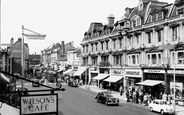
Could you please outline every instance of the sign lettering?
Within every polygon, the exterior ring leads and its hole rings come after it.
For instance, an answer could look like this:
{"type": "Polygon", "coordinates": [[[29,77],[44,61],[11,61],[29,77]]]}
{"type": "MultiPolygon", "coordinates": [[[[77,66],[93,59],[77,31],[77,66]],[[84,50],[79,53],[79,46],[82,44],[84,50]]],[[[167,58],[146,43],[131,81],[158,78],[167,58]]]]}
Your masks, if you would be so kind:
{"type": "MultiPolygon", "coordinates": [[[[184,74],[184,71],[182,70],[175,70],[175,74],[184,74]]],[[[174,74],[174,70],[168,70],[169,75],[170,74],[174,74]]]]}
{"type": "Polygon", "coordinates": [[[125,76],[134,77],[142,77],[142,73],[141,70],[126,70],[125,74],[127,75],[125,76]]]}
{"type": "Polygon", "coordinates": [[[39,96],[39,95],[37,96],[22,96],[21,99],[21,114],[25,114],[23,115],[27,114],[40,113],[42,113],[57,112],[57,96],[55,95],[45,95],[39,96]]]}
{"type": "Polygon", "coordinates": [[[116,74],[120,75],[123,74],[123,70],[113,69],[111,70],[111,74],[116,74]]]}
{"type": "Polygon", "coordinates": [[[148,69],[143,71],[146,73],[165,73],[165,71],[163,70],[154,70],[148,69]]]}

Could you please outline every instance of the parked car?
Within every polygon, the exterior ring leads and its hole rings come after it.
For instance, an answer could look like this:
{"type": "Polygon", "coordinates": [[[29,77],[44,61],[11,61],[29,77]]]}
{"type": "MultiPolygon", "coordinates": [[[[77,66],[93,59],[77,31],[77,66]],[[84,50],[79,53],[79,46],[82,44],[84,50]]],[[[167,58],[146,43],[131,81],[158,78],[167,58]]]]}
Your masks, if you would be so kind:
{"type": "MultiPolygon", "coordinates": [[[[32,83],[32,87],[40,87],[40,85],[35,83],[32,83]]],[[[37,79],[32,79],[33,81],[39,83],[39,80],[37,79]]]]}
{"type": "Polygon", "coordinates": [[[119,105],[119,99],[114,97],[112,97],[114,96],[110,94],[112,93],[107,91],[104,91],[100,92],[96,95],[95,100],[96,98],[97,102],[101,102],[105,104],[106,105],[110,105],[111,104],[115,105],[119,105]]]}
{"type": "Polygon", "coordinates": [[[163,100],[156,99],[152,101],[149,105],[150,112],[151,111],[153,111],[160,112],[162,115],[166,113],[170,114],[174,114],[174,107],[173,106],[168,104],[167,102],[163,100]]]}

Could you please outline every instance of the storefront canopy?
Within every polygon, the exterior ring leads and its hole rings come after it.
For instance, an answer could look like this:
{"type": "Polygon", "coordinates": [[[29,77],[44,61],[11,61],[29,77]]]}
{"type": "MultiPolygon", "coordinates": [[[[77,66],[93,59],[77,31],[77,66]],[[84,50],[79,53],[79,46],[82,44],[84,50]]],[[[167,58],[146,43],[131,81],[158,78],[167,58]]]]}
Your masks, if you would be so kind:
{"type": "Polygon", "coordinates": [[[72,69],[69,69],[64,72],[62,73],[65,74],[66,74],[72,71],[72,69]]]}
{"type": "Polygon", "coordinates": [[[74,76],[79,76],[86,71],[87,67],[79,67],[78,69],[74,74],[74,76]]]}
{"type": "Polygon", "coordinates": [[[155,80],[147,80],[143,81],[135,84],[139,85],[152,86],[153,86],[163,83],[163,81],[155,80]]]}
{"type": "Polygon", "coordinates": [[[91,79],[97,80],[100,80],[105,78],[109,76],[109,74],[100,74],[95,77],[91,79]]]}
{"type": "Polygon", "coordinates": [[[76,70],[73,70],[67,73],[66,74],[66,75],[73,76],[74,73],[75,75],[76,70]]]}
{"type": "Polygon", "coordinates": [[[0,84],[5,84],[10,83],[10,79],[7,77],[2,73],[0,73],[0,84]]]}
{"type": "Polygon", "coordinates": [[[111,76],[104,80],[104,81],[111,82],[115,83],[116,82],[123,78],[123,76],[117,76],[113,75],[111,76]]]}

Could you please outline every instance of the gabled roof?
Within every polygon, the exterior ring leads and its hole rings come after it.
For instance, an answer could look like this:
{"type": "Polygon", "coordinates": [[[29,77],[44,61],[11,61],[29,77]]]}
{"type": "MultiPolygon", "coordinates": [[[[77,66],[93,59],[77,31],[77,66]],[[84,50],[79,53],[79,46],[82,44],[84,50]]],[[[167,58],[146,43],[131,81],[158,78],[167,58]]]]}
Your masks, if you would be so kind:
{"type": "Polygon", "coordinates": [[[78,48],[73,52],[76,53],[81,53],[81,49],[79,48],[78,48]]]}

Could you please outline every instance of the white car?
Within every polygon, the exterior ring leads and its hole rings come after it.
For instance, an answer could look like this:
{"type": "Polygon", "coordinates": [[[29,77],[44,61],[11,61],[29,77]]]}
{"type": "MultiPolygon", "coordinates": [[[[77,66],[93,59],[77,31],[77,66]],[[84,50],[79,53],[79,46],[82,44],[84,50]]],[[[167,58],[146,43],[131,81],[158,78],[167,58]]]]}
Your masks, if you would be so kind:
{"type": "Polygon", "coordinates": [[[170,114],[174,114],[174,107],[171,105],[167,104],[167,102],[163,100],[156,99],[152,101],[149,105],[150,112],[151,111],[153,111],[160,112],[162,115],[166,113],[170,114]]]}

